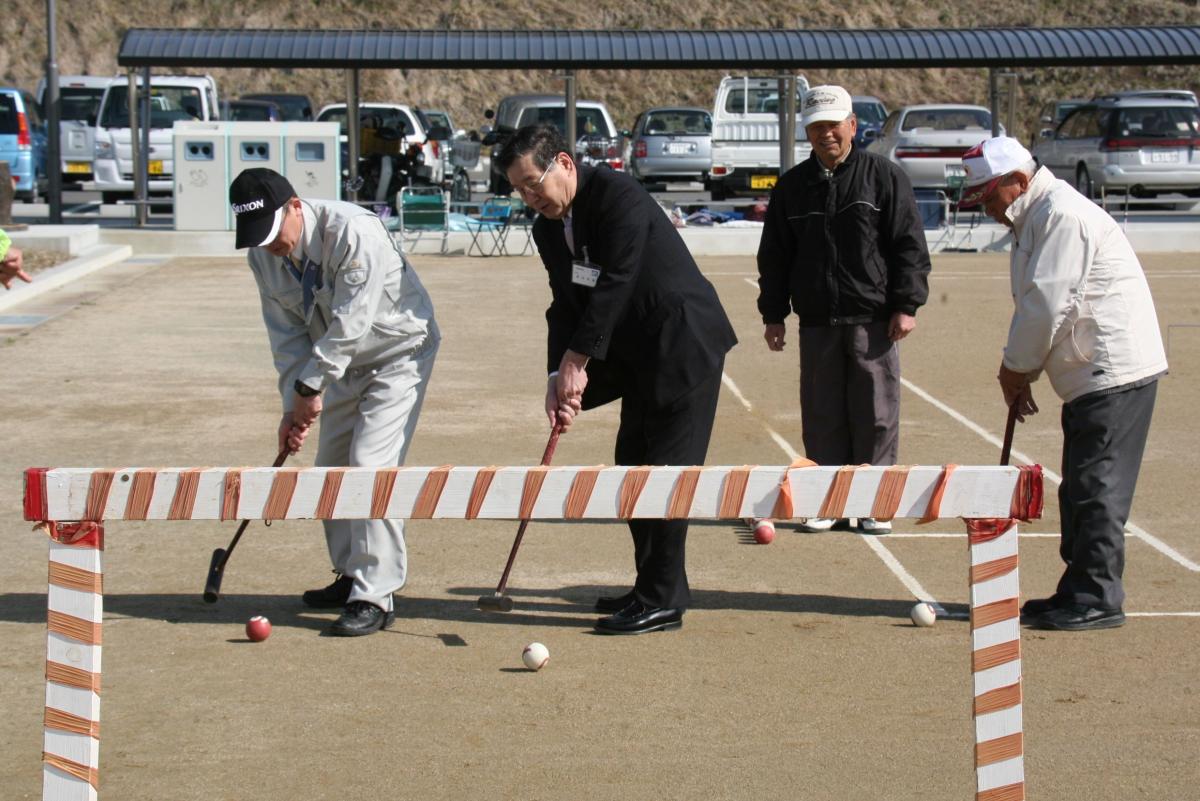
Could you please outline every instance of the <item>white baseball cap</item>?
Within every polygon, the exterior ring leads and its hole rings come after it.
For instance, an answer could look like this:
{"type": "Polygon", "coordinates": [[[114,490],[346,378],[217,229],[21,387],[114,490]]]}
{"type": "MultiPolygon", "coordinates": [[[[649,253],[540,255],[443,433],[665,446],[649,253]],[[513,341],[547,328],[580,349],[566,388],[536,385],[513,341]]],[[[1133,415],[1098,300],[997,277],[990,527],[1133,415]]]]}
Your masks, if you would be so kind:
{"type": "Polygon", "coordinates": [[[801,113],[801,122],[804,127],[817,122],[841,122],[851,115],[853,111],[851,96],[844,88],[834,85],[825,85],[810,88],[804,95],[801,113]]]}
{"type": "Polygon", "coordinates": [[[978,202],[991,193],[997,184],[1007,175],[1026,166],[1033,158],[1030,152],[1014,138],[1003,136],[986,139],[962,155],[962,160],[966,176],[964,193],[960,203],[964,205],[971,205],[978,202]]]}

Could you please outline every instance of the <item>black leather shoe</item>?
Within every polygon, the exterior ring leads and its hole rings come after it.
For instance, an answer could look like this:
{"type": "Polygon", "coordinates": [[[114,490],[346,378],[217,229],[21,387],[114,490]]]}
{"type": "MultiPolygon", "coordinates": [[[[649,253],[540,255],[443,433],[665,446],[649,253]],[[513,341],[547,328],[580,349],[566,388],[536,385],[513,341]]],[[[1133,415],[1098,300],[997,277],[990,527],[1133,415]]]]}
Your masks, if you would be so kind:
{"type": "Polygon", "coordinates": [[[632,590],[620,596],[601,596],[597,598],[594,608],[596,612],[611,614],[621,611],[637,598],[632,590]]]}
{"type": "Polygon", "coordinates": [[[346,604],[343,614],[333,623],[328,632],[331,636],[358,636],[367,635],[388,628],[393,624],[395,616],[393,611],[386,612],[381,608],[371,603],[363,601],[355,601],[346,604]]]}
{"type": "Polygon", "coordinates": [[[1083,604],[1071,604],[1045,612],[1032,623],[1036,628],[1066,631],[1081,631],[1114,628],[1122,626],[1125,621],[1125,615],[1120,608],[1114,610],[1088,606],[1083,604]]]}
{"type": "Polygon", "coordinates": [[[1039,617],[1052,610],[1064,605],[1064,602],[1056,595],[1047,598],[1027,600],[1020,608],[1020,612],[1021,622],[1029,624],[1039,617]]]}
{"type": "Polygon", "coordinates": [[[604,634],[637,634],[681,628],[684,610],[679,608],[664,608],[648,607],[640,601],[635,600],[622,610],[608,617],[602,618],[595,624],[596,632],[604,634]]]}
{"type": "Polygon", "coordinates": [[[353,578],[340,574],[331,584],[323,588],[305,591],[302,596],[303,603],[310,607],[317,608],[338,608],[346,605],[354,583],[353,578]]]}

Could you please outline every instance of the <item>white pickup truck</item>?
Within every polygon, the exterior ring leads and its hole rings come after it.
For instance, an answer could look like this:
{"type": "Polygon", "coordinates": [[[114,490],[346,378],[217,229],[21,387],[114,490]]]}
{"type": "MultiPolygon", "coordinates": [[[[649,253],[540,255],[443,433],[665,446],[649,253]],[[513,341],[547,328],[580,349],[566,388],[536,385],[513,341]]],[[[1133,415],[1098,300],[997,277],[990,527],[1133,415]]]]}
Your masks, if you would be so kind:
{"type": "MultiPolygon", "coordinates": [[[[149,116],[150,136],[148,159],[149,184],[148,190],[151,195],[171,195],[173,191],[173,126],[176,121],[207,121],[219,119],[216,83],[210,76],[152,76],[150,82],[151,111],[149,116]]],[[[132,196],[134,189],[134,172],[128,102],[128,81],[114,80],[107,88],[100,104],[95,132],[94,151],[94,180],[88,188],[102,192],[105,203],[115,202],[119,198],[132,196]]],[[[139,78],[139,104],[144,87],[139,78]]],[[[139,118],[139,126],[147,126],[147,120],[139,118]]]]}
{"type": "MultiPolygon", "coordinates": [[[[89,181],[93,178],[94,130],[99,106],[106,88],[115,79],[108,77],[73,75],[59,77],[61,174],[64,184],[89,181]]],[[[45,110],[45,78],[39,81],[36,92],[39,104],[45,110]]]]}
{"type": "MultiPolygon", "coordinates": [[[[713,200],[722,200],[732,196],[762,196],[768,194],[778,178],[780,161],[779,98],[779,80],[774,77],[743,77],[723,77],[716,94],[713,115],[712,144],[712,168],[710,174],[710,189],[713,200]]],[[[811,147],[800,124],[799,110],[809,82],[802,76],[797,76],[797,110],[795,164],[809,158],[811,147]]]]}

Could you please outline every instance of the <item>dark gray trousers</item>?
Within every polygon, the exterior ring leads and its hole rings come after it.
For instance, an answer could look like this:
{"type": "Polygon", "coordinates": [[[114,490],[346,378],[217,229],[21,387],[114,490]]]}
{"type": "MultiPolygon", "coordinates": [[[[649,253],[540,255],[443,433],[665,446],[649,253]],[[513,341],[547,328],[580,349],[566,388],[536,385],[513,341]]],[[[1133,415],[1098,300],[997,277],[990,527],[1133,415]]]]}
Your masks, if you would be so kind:
{"type": "Polygon", "coordinates": [[[863,325],[805,326],[800,328],[800,395],[803,440],[806,457],[822,465],[842,465],[859,464],[892,465],[897,462],[900,394],[900,367],[898,347],[887,337],[888,322],[882,321],[863,325]]]}
{"type": "Polygon", "coordinates": [[[1112,609],[1120,608],[1124,600],[1122,581],[1125,559],[1124,527],[1128,519],[1154,407],[1157,381],[1147,385],[1110,394],[1087,396],[1063,405],[1061,421],[1064,438],[1059,499],[1062,528],[1060,555],[1066,566],[1055,593],[1062,601],[1112,609]]]}

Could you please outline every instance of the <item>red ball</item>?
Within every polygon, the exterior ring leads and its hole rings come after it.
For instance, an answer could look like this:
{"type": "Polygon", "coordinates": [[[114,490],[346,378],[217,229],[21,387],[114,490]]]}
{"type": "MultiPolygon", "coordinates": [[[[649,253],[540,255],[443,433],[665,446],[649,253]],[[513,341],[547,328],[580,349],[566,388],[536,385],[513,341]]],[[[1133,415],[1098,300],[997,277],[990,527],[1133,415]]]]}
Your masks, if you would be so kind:
{"type": "Polygon", "coordinates": [[[754,539],[759,544],[768,544],[772,543],[775,537],[775,527],[771,520],[765,519],[758,522],[754,529],[754,539]]]}
{"type": "Polygon", "coordinates": [[[253,616],[246,624],[245,628],[247,637],[254,642],[260,642],[265,640],[270,636],[271,630],[271,623],[265,616],[253,616]]]}

